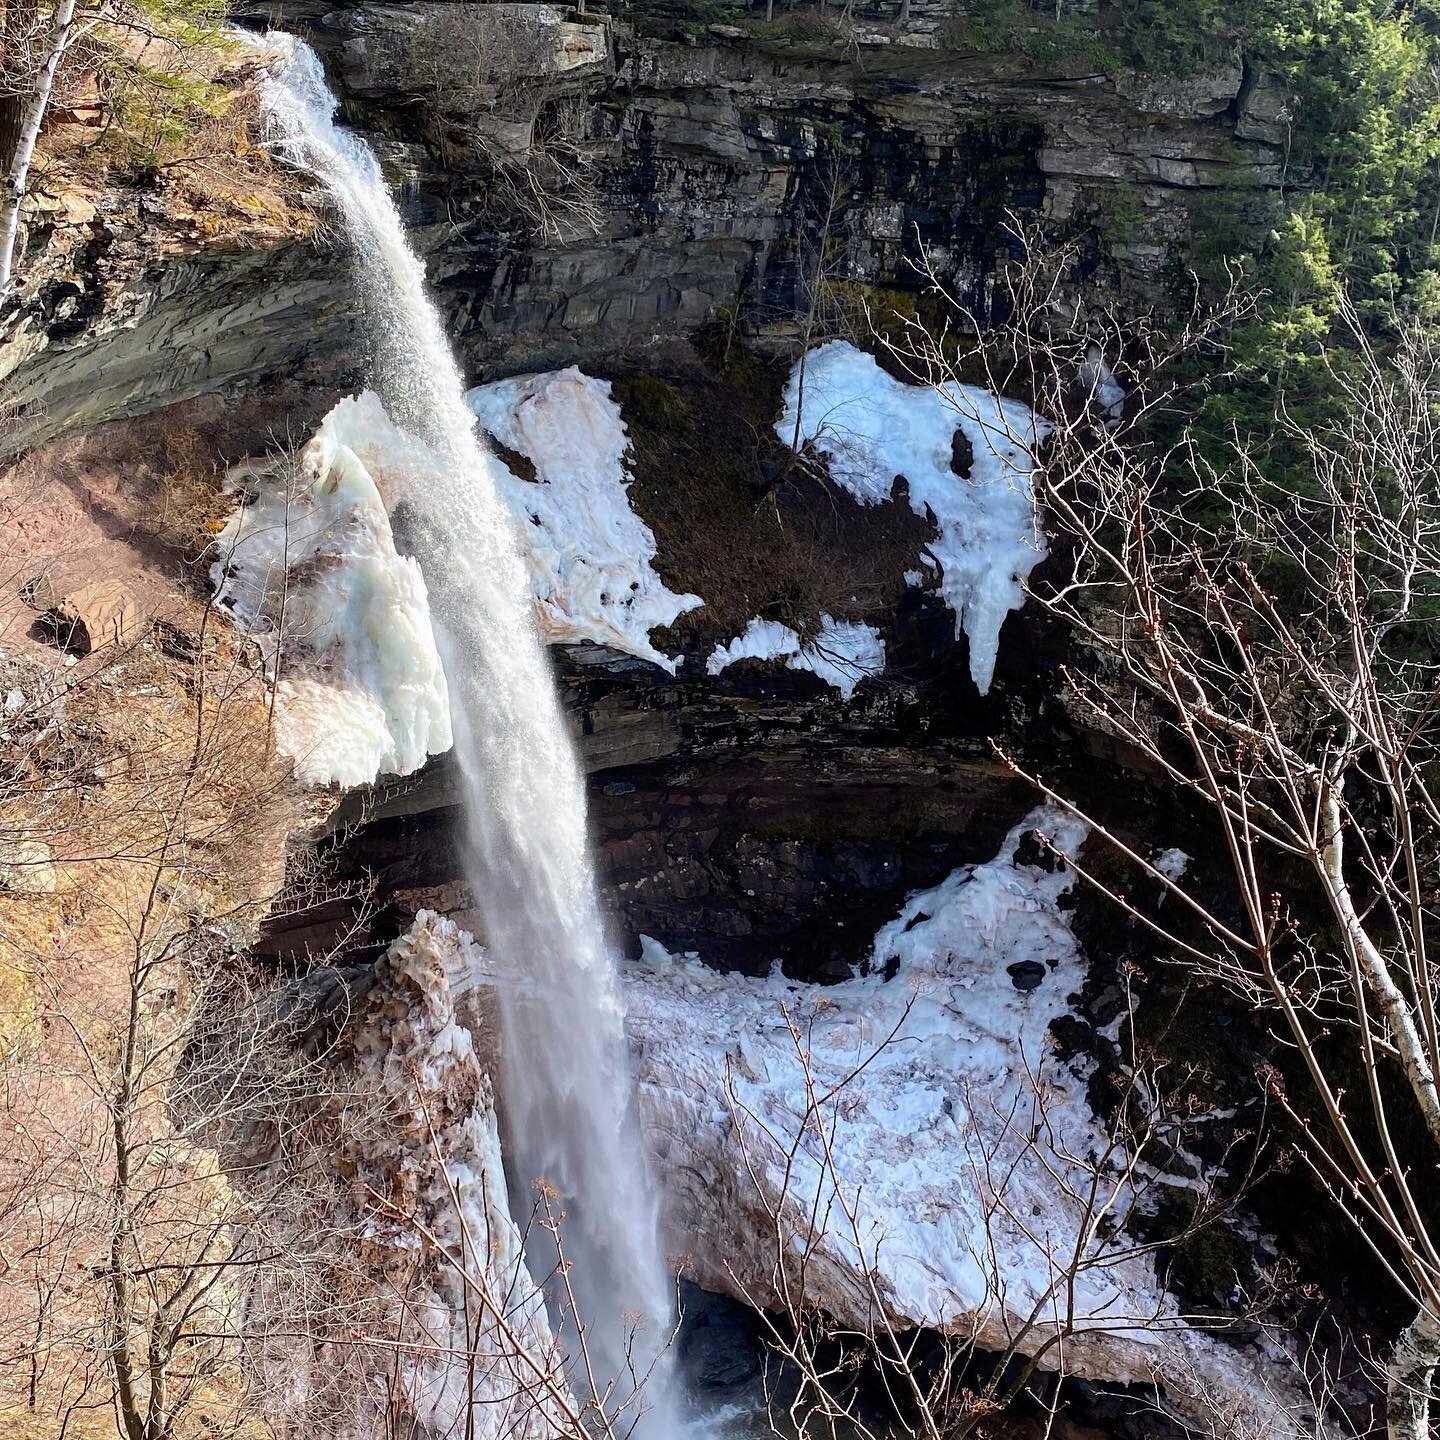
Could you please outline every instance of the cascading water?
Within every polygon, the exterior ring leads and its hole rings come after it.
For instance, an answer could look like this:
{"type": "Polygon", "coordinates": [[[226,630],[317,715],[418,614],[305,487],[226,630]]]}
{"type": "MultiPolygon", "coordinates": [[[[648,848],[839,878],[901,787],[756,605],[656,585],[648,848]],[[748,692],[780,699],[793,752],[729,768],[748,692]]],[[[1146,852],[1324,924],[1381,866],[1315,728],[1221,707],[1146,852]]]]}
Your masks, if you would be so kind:
{"type": "MultiPolygon", "coordinates": [[[[573,1322],[566,1331],[575,1388],[582,1397],[615,1382],[612,1405],[626,1398],[632,1363],[642,1376],[654,1364],[640,1402],[649,1409],[637,1431],[651,1440],[674,1440],[665,1345],[671,1305],[657,1237],[656,1203],[627,1117],[630,1095],[617,977],[600,918],[588,849],[584,787],[533,615],[525,567],[465,400],[462,378],[375,156],[361,140],[335,125],[336,104],[316,53],[293,36],[271,35],[268,42],[283,55],[261,92],[282,154],[320,179],[344,218],[377,347],[375,383],[393,417],[439,452],[449,482],[407,499],[414,508],[413,543],[439,624],[467,808],[468,878],[497,970],[504,1039],[501,1084],[513,1165],[523,1180],[550,1182],[566,1215],[560,1231],[587,1343],[582,1354],[573,1322]]],[[[554,1267],[554,1252],[530,1257],[539,1279],[554,1267]]]]}

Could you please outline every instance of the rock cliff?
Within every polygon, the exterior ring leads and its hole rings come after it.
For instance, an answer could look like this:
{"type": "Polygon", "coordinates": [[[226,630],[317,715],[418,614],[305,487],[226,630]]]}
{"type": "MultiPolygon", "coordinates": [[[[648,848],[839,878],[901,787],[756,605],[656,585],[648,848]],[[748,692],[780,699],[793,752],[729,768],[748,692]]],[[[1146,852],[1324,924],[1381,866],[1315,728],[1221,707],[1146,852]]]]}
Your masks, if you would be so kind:
{"type": "MultiPolygon", "coordinates": [[[[1283,94],[1273,80],[1235,67],[1184,79],[1120,75],[946,48],[920,5],[913,33],[882,24],[843,37],[570,16],[543,5],[503,7],[545,17],[550,40],[528,59],[542,107],[563,107],[584,162],[585,211],[549,228],[517,210],[497,183],[494,146],[479,155],[452,140],[475,96],[420,63],[454,5],[327,4],[285,0],[249,8],[251,22],[290,25],[324,52],[350,120],[375,138],[390,165],[456,341],[477,376],[596,360],[693,330],[722,312],[763,336],[791,334],[819,253],[831,283],[910,306],[923,286],[913,266],[924,247],[964,298],[983,303],[1010,212],[1087,235],[1089,284],[1141,306],[1163,300],[1196,215],[1218,194],[1260,194],[1283,179],[1283,94]]],[[[31,276],[0,328],[0,371],[6,407],[20,416],[0,442],[6,448],[216,391],[252,390],[278,374],[345,383],[362,351],[345,261],[303,215],[277,206],[267,179],[202,221],[156,176],[93,203],[72,191],[31,206],[31,276]]],[[[533,124],[515,144],[523,152],[537,143],[533,124]]]]}

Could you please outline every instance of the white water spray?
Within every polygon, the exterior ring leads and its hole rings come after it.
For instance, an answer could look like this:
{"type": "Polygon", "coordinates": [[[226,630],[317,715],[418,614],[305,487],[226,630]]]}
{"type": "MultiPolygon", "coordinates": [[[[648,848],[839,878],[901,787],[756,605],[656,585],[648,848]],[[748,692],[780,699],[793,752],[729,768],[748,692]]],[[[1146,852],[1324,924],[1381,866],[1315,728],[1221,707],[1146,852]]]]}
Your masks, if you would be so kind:
{"type": "MultiPolygon", "coordinates": [[[[344,217],[377,350],[375,383],[393,417],[435,449],[446,463],[447,483],[404,497],[413,509],[412,541],[439,621],[467,812],[467,875],[497,970],[504,1037],[501,1088],[513,1163],[523,1183],[543,1178],[557,1190],[566,1216],[561,1231],[589,1353],[582,1356],[573,1323],[558,1326],[572,1350],[572,1380],[581,1398],[616,1381],[612,1405],[627,1398],[629,1361],[644,1375],[668,1339],[669,1293],[657,1238],[656,1208],[640,1149],[627,1120],[630,1094],[617,976],[603,933],[588,850],[584,788],[534,618],[525,568],[465,399],[462,378],[377,161],[365,142],[335,125],[336,105],[315,52],[293,37],[272,34],[268,41],[283,55],[261,92],[284,155],[319,178],[344,217]]],[[[673,1440],[667,1360],[661,1355],[642,1396],[649,1410],[638,1432],[652,1440],[673,1440]]],[[[530,1259],[539,1279],[555,1264],[536,1245],[530,1259]]],[[[524,1190],[516,1197],[517,1221],[525,1223],[524,1190]]]]}

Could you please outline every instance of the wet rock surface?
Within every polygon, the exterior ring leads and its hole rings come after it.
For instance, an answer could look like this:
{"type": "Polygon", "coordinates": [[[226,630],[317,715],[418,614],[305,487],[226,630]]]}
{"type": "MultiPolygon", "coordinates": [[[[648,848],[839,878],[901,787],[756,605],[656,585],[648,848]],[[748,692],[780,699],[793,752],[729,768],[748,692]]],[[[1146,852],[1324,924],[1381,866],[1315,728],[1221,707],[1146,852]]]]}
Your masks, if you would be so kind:
{"type": "MultiPolygon", "coordinates": [[[[844,707],[812,676],[755,675],[724,683],[671,680],[653,667],[619,659],[600,678],[567,658],[561,673],[589,784],[590,815],[604,900],[619,946],[634,955],[643,933],[676,951],[698,950],[713,965],[760,975],[780,960],[788,973],[819,980],[842,980],[867,961],[874,934],[912,890],[937,883],[958,865],[983,859],[1034,800],[1030,787],[1010,774],[978,735],[924,734],[944,716],[938,696],[884,690],[844,707]]],[[[381,947],[444,887],[458,900],[460,819],[449,759],[443,756],[420,775],[346,800],[321,843],[345,883],[368,883],[382,903],[369,925],[368,943],[381,947]]],[[[353,919],[354,907],[339,904],[285,917],[273,925],[265,947],[278,955],[322,947],[353,919]]]]}

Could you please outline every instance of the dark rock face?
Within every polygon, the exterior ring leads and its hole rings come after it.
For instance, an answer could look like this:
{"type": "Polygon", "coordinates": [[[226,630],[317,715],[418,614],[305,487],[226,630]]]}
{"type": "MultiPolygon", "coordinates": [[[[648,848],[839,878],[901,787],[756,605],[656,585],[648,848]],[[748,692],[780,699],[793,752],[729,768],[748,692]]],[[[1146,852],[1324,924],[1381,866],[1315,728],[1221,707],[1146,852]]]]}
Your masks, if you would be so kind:
{"type": "Polygon", "coordinates": [[[414,60],[429,27],[445,24],[446,4],[318,6],[300,3],[265,7],[310,34],[342,85],[349,115],[364,126],[431,142],[406,152],[413,211],[457,336],[474,367],[543,368],[690,329],[731,305],[759,324],[782,327],[793,313],[834,192],[826,265],[840,281],[919,292],[915,262],[925,247],[963,297],[981,304],[1012,211],[1055,225],[1077,220],[1115,231],[1094,254],[1128,295],[1156,296],[1196,195],[1218,185],[1278,185],[1283,135],[1269,117],[1283,97],[1273,82],[1230,69],[1172,80],[1041,69],[1023,60],[933,48],[933,23],[896,45],[863,30],[849,47],[827,38],[759,40],[734,27],[714,27],[703,37],[640,33],[628,24],[570,17],[567,67],[555,84],[588,106],[588,134],[599,161],[597,229],[556,238],[519,235],[487,202],[485,183],[434,161],[434,105],[414,60]],[[1123,228],[1105,224],[1117,204],[1130,216],[1123,228]]]}
{"type": "Polygon", "coordinates": [[[297,376],[310,382],[344,383],[359,376],[352,367],[346,375],[345,352],[356,341],[353,297],[343,262],[296,240],[271,251],[240,251],[154,261],[134,252],[93,257],[82,278],[96,311],[78,330],[54,312],[57,293],[81,283],[73,278],[47,292],[33,326],[12,336],[13,358],[0,334],[0,373],[14,362],[15,376],[0,391],[18,419],[0,440],[0,456],[58,435],[93,427],[113,419],[141,415],[222,389],[260,386],[273,376],[297,376]]]}
{"type": "Polygon", "coordinates": [[[681,1299],[681,1325],[677,1340],[678,1361],[688,1386],[703,1393],[729,1390],[759,1378],[765,1354],[759,1319],[751,1309],[728,1297],[708,1293],[691,1284],[683,1285],[681,1299]]]}
{"type": "MultiPolygon", "coordinates": [[[[1270,79],[1229,71],[1168,81],[1044,70],[1019,59],[930,48],[944,5],[917,3],[904,44],[863,28],[846,47],[825,38],[760,41],[730,26],[704,36],[649,34],[605,17],[559,19],[555,57],[539,67],[556,100],[580,107],[584,149],[594,164],[594,221],[539,234],[498,201],[493,170],[451,143],[475,117],[445,112],[414,58],[450,6],[270,1],[248,7],[251,23],[289,25],[324,52],[348,119],[366,132],[390,167],[457,342],[476,376],[602,359],[689,331],[726,309],[764,336],[785,339],[819,251],[834,282],[906,306],[923,288],[913,264],[925,246],[959,296],[983,306],[1011,210],[1051,226],[1080,225],[1093,240],[1086,282],[1146,305],[1163,294],[1172,253],[1188,232],[1194,200],[1219,184],[1260,193],[1280,180],[1282,93],[1270,79]]],[[[362,368],[366,346],[345,257],[302,237],[195,249],[171,243],[140,193],[95,219],[82,253],[0,331],[0,382],[22,362],[3,399],[24,418],[6,434],[8,448],[209,392],[256,386],[280,371],[338,384],[362,368]]]]}
{"type": "MultiPolygon", "coordinates": [[[[811,676],[761,674],[726,682],[673,680],[651,667],[626,660],[582,669],[572,656],[562,667],[565,693],[590,781],[591,819],[603,897],[618,942],[633,954],[643,933],[678,951],[693,950],[721,968],[763,973],[779,960],[789,973],[813,979],[840,980],[868,961],[872,937],[911,891],[938,883],[959,865],[989,859],[1008,828],[1034,803],[1034,792],[1007,772],[981,739],[949,724],[936,735],[940,691],[900,693],[880,688],[844,707],[811,676]]],[[[445,758],[419,776],[349,803],[333,824],[337,878],[368,876],[383,906],[369,926],[369,943],[382,947],[427,903],[462,904],[459,817],[445,758]],[[364,823],[347,828],[363,809],[364,823]]],[[[277,921],[263,948],[278,955],[322,948],[352,920],[353,908],[339,904],[277,921]]]]}

